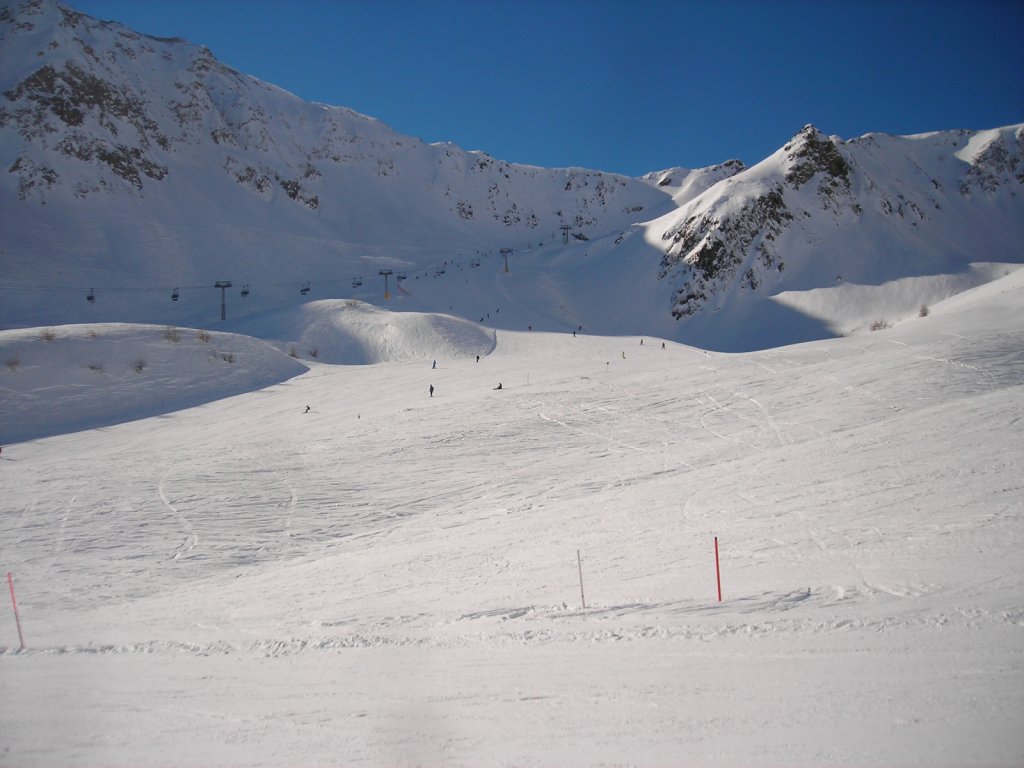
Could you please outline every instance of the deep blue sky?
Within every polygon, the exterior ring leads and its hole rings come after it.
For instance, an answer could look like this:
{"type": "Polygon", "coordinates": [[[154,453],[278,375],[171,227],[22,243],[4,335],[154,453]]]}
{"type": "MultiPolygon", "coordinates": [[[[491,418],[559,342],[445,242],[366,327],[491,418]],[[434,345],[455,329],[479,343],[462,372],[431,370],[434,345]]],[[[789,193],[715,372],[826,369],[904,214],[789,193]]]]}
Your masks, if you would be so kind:
{"type": "Polygon", "coordinates": [[[349,107],[426,141],[449,141],[505,160],[549,167],[578,166],[635,175],[676,165],[697,168],[736,157],[751,165],[780,147],[807,122],[846,139],[872,131],[900,134],[959,128],[979,129],[1024,122],[1024,0],[674,0],[376,0],[67,0],[67,4],[92,16],[119,21],[142,33],[180,37],[208,46],[220,61],[311,100],[349,107]]]}

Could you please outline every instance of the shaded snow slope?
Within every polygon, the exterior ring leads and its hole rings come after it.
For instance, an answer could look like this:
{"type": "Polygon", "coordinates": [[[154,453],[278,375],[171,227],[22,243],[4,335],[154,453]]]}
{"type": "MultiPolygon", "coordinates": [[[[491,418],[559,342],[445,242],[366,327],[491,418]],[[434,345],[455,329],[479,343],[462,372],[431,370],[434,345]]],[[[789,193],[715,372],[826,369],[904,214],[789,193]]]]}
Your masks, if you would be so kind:
{"type": "Polygon", "coordinates": [[[5,365],[0,374],[0,445],[165,414],[234,395],[259,390],[302,373],[306,367],[263,341],[234,334],[167,327],[114,324],[97,324],[0,332],[0,357],[5,365]]]}
{"type": "Polygon", "coordinates": [[[259,390],[303,373],[318,363],[347,365],[420,361],[429,366],[433,360],[451,361],[489,354],[495,348],[495,333],[457,318],[411,312],[393,313],[353,301],[321,301],[247,321],[248,331],[276,340],[276,346],[251,336],[183,328],[108,324],[0,331],[0,357],[6,365],[0,373],[0,445],[168,413],[234,395],[259,390]]]}

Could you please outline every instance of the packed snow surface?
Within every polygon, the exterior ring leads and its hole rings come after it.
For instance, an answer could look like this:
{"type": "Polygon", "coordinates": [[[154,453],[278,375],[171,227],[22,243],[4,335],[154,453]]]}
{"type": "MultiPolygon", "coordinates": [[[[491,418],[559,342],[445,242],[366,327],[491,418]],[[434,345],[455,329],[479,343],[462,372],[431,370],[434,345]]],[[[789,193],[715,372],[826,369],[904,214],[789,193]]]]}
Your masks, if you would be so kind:
{"type": "Polygon", "coordinates": [[[24,648],[8,601],[0,612],[0,764],[14,766],[110,766],[1021,765],[1024,761],[1024,515],[1020,456],[1024,455],[1024,273],[1017,270],[877,332],[743,354],[712,353],[651,337],[494,330],[431,314],[390,313],[358,304],[314,303],[291,315],[265,318],[260,337],[149,326],[65,326],[0,332],[0,440],[0,563],[16,589],[24,648]],[[721,602],[715,572],[715,538],[721,561],[721,602]]]}

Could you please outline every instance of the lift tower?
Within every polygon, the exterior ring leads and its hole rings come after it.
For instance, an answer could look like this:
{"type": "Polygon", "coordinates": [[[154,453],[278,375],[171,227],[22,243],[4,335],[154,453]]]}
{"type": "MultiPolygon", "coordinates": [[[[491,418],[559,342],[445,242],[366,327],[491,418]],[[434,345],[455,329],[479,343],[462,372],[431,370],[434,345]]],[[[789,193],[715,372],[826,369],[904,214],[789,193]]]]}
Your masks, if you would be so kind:
{"type": "Polygon", "coordinates": [[[220,288],[222,292],[221,307],[221,321],[226,320],[226,302],[225,293],[226,289],[232,287],[232,283],[229,281],[217,281],[214,286],[216,288],[220,288]]]}

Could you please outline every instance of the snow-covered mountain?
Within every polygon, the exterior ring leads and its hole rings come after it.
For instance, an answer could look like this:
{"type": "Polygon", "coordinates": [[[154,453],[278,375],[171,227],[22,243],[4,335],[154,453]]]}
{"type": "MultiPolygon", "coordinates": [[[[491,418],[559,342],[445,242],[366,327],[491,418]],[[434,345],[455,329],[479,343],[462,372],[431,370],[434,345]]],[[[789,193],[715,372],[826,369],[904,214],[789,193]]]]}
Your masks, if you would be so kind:
{"type": "Polygon", "coordinates": [[[958,131],[903,137],[873,134],[847,141],[825,135],[809,124],[786,145],[759,164],[725,180],[649,228],[665,245],[661,274],[678,286],[672,314],[681,318],[752,303],[750,298],[769,296],[774,302],[833,323],[835,333],[851,332],[867,319],[871,293],[901,294],[904,314],[989,279],[993,271],[980,263],[1020,263],[1024,253],[1024,125],[978,132],[958,131]],[[888,285],[884,291],[864,289],[888,285]]]}
{"type": "MultiPolygon", "coordinates": [[[[349,278],[379,266],[401,268],[501,247],[520,248],[562,235],[563,224],[575,240],[616,229],[674,204],[669,195],[652,182],[580,169],[552,170],[511,164],[450,145],[428,145],[348,109],[309,103],[219,63],[207,49],[178,39],[155,39],[45,0],[5,6],[0,14],[3,153],[4,261],[11,280],[37,285],[40,262],[54,263],[75,279],[100,284],[116,272],[127,287],[207,282],[227,273],[265,284],[269,274],[294,273],[296,282],[349,278]]],[[[20,322],[8,314],[5,325],[20,322]]]]}
{"type": "Polygon", "coordinates": [[[843,143],[808,126],[777,152],[749,169],[735,159],[709,169],[666,169],[637,179],[586,169],[547,169],[510,163],[448,144],[427,144],[349,109],[310,103],[222,64],[204,46],[139,34],[113,22],[98,21],[50,0],[0,5],[0,168],[1,328],[90,321],[151,322],[204,326],[220,320],[217,281],[230,280],[235,293],[230,318],[241,319],[327,297],[381,301],[380,270],[392,270],[390,307],[425,312],[451,312],[476,322],[503,305],[492,325],[651,334],[720,349],[745,349],[854,332],[874,321],[894,322],[929,304],[1003,273],[1007,268],[970,265],[1018,263],[1024,258],[1022,127],[899,138],[875,134],[843,143]],[[503,268],[511,254],[514,278],[503,268]]]}

